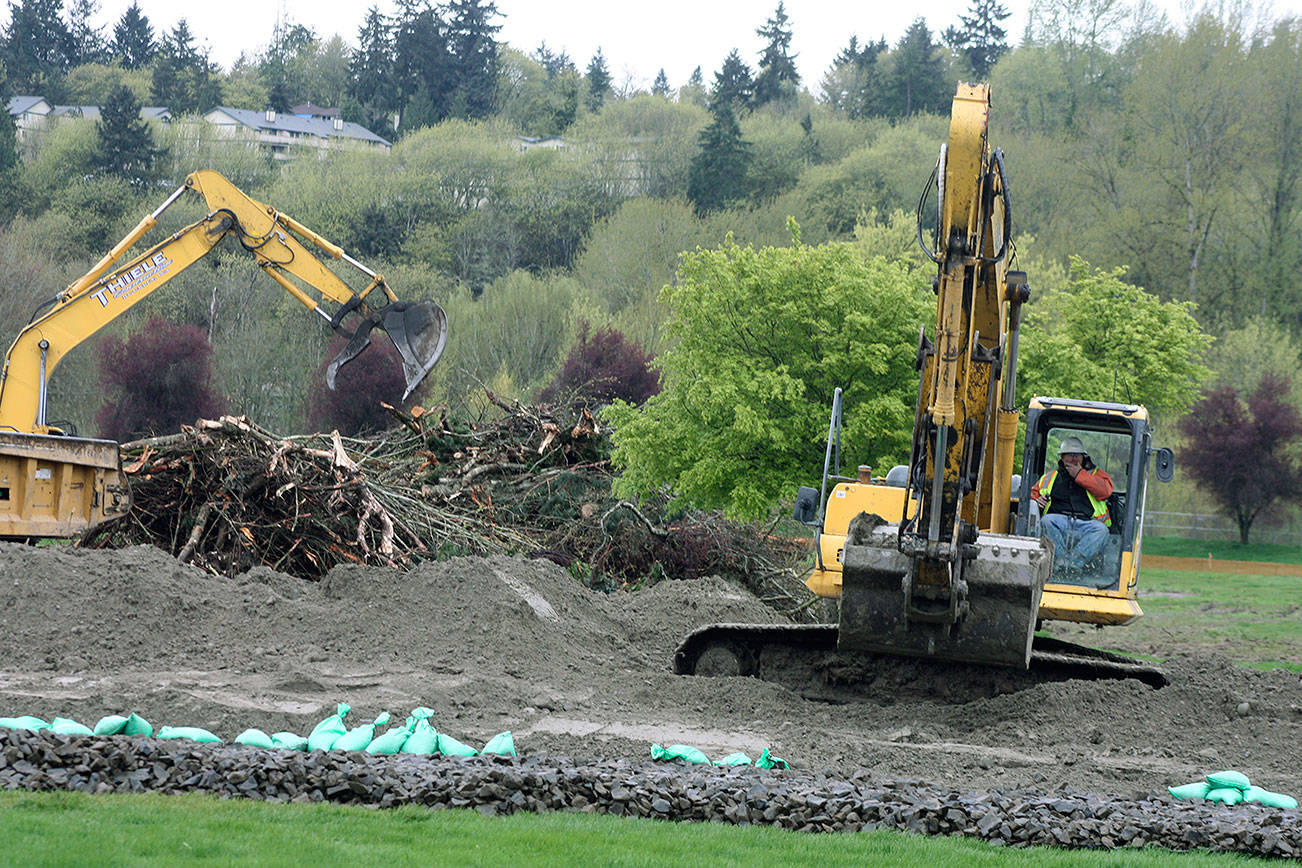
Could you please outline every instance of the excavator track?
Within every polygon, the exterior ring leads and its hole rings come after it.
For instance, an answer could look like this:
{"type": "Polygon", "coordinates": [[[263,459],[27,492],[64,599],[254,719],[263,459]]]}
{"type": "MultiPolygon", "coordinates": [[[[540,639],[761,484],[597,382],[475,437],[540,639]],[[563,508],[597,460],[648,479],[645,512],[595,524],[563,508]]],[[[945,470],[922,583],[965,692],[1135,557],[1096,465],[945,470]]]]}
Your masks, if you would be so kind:
{"type": "Polygon", "coordinates": [[[1160,668],[1134,659],[1049,637],[1034,636],[1028,670],[883,654],[840,651],[837,647],[837,624],[714,624],[697,629],[686,637],[675,652],[674,671],[679,675],[750,676],[779,682],[804,692],[831,699],[841,690],[878,689],[896,686],[961,698],[965,681],[973,695],[1010,692],[1040,683],[1065,680],[1135,679],[1158,689],[1170,683],[1160,668]]]}

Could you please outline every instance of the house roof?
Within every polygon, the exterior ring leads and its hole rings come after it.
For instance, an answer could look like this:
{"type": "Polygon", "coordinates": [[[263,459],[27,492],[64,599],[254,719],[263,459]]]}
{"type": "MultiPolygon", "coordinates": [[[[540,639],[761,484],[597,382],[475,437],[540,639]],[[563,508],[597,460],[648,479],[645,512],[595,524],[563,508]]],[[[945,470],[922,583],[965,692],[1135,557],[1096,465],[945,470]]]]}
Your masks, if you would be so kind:
{"type": "Polygon", "coordinates": [[[58,117],[65,117],[69,116],[96,119],[100,117],[100,108],[97,106],[77,106],[55,105],[50,113],[51,116],[58,117]]]}
{"type": "Polygon", "coordinates": [[[357,124],[350,122],[343,122],[340,128],[336,128],[333,120],[318,118],[305,118],[290,114],[276,113],[273,120],[268,121],[265,112],[261,112],[217,106],[208,113],[221,112],[243,125],[258,131],[280,131],[317,136],[323,138],[343,137],[387,145],[392,143],[357,124]]]}
{"type": "Polygon", "coordinates": [[[44,98],[40,96],[18,95],[10,98],[8,102],[8,111],[11,116],[17,116],[29,111],[34,107],[41,103],[45,103],[48,109],[49,104],[45,102],[44,98]]]}
{"type": "Polygon", "coordinates": [[[341,116],[341,112],[339,108],[324,108],[316,105],[310,102],[290,107],[289,113],[295,115],[303,117],[333,118],[341,116]]]}

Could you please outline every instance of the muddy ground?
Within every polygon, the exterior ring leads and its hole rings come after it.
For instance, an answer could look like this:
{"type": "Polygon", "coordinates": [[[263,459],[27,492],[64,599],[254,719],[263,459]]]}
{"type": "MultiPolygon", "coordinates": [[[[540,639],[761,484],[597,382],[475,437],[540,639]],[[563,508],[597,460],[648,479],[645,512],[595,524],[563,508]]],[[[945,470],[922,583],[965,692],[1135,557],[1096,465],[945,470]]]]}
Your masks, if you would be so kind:
{"type": "Polygon", "coordinates": [[[475,746],[509,728],[521,754],[645,760],[652,742],[692,744],[715,758],[740,749],[756,757],[765,746],[800,768],[855,770],[961,789],[1024,787],[1132,796],[1199,779],[1204,773],[1232,767],[1267,789],[1302,796],[1302,686],[1296,673],[1247,671],[1215,656],[1173,656],[1164,665],[1172,685],[1157,691],[1136,681],[1035,682],[891,661],[869,666],[853,685],[776,683],[747,678],[681,677],[670,672],[678,637],[703,623],[777,620],[775,615],[746,591],[723,581],[664,582],[640,592],[605,595],[588,590],[551,562],[508,558],[462,559],[422,565],[408,571],[340,566],[318,585],[260,568],[231,581],[187,567],[152,547],[99,551],[0,544],[0,715],[66,716],[92,724],[101,714],[138,712],[155,724],[202,726],[229,740],[246,727],[306,733],[340,701],[353,705],[352,724],[387,710],[399,719],[417,704],[435,708],[434,726],[475,746]]]}

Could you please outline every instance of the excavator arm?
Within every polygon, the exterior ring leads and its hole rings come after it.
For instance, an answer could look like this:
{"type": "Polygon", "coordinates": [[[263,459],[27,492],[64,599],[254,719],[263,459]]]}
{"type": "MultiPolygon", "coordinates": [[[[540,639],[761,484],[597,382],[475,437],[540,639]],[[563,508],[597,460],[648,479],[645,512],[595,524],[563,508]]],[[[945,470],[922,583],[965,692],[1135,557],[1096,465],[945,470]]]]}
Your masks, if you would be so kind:
{"type": "Polygon", "coordinates": [[[335,372],[369,345],[372,330],[378,326],[389,335],[401,357],[409,395],[432,369],[447,340],[447,322],[442,310],[432,303],[401,303],[383,278],[307,227],[248,196],[215,171],[194,172],[161,206],[145,218],[88,272],[63,291],[22,330],[6,356],[0,382],[0,431],[51,433],[46,418],[47,381],[65,354],[210,252],[227,236],[232,236],[279,285],[338,332],[351,339],[327,371],[328,384],[333,388],[335,372]],[[123,264],[117,261],[157,223],[160,215],[189,190],[205,197],[210,213],[123,264]],[[362,272],[368,282],[361,291],[354,291],[299,240],[300,235],[336,260],[342,260],[362,272]],[[346,328],[343,320],[355,313],[356,327],[346,328]],[[322,306],[333,302],[333,314],[322,306]]]}
{"type": "Polygon", "coordinates": [[[1010,501],[1009,484],[1018,419],[1013,399],[1020,306],[1029,296],[1024,273],[1008,271],[1010,222],[1002,156],[988,144],[989,88],[985,85],[960,85],[954,100],[949,136],[937,164],[937,227],[934,250],[922,247],[937,264],[935,340],[920,336],[917,356],[920,378],[903,513],[896,525],[852,521],[844,546],[839,641],[841,648],[911,654],[1025,667],[1029,661],[1035,619],[1050,559],[1039,541],[1007,536],[1010,501]]]}

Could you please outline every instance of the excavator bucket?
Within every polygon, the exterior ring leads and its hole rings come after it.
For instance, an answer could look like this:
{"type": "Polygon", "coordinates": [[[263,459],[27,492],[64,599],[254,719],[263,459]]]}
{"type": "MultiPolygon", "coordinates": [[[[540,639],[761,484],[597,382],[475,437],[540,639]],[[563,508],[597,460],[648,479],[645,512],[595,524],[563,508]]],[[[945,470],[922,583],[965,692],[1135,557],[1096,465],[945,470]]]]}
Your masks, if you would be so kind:
{"type": "Polygon", "coordinates": [[[328,387],[334,390],[337,371],[370,345],[371,330],[377,326],[386,332],[400,354],[406,385],[404,400],[418,387],[442,354],[448,337],[448,326],[446,314],[437,304],[427,301],[417,302],[396,302],[389,304],[361,323],[345,347],[327,368],[326,377],[328,387]]]}
{"type": "Polygon", "coordinates": [[[446,314],[438,305],[428,301],[416,302],[395,302],[382,309],[382,327],[388,334],[402,358],[406,385],[404,400],[420,384],[440,357],[445,347],[448,335],[448,324],[446,314]]]}
{"type": "Polygon", "coordinates": [[[953,624],[917,617],[915,601],[906,599],[907,579],[914,560],[898,551],[897,526],[888,524],[875,528],[868,537],[847,541],[844,548],[838,648],[1022,668],[1028,668],[1037,614],[1051,562],[1051,551],[1042,540],[982,532],[977,541],[980,553],[967,564],[957,590],[962,595],[966,584],[966,609],[953,624]]]}

